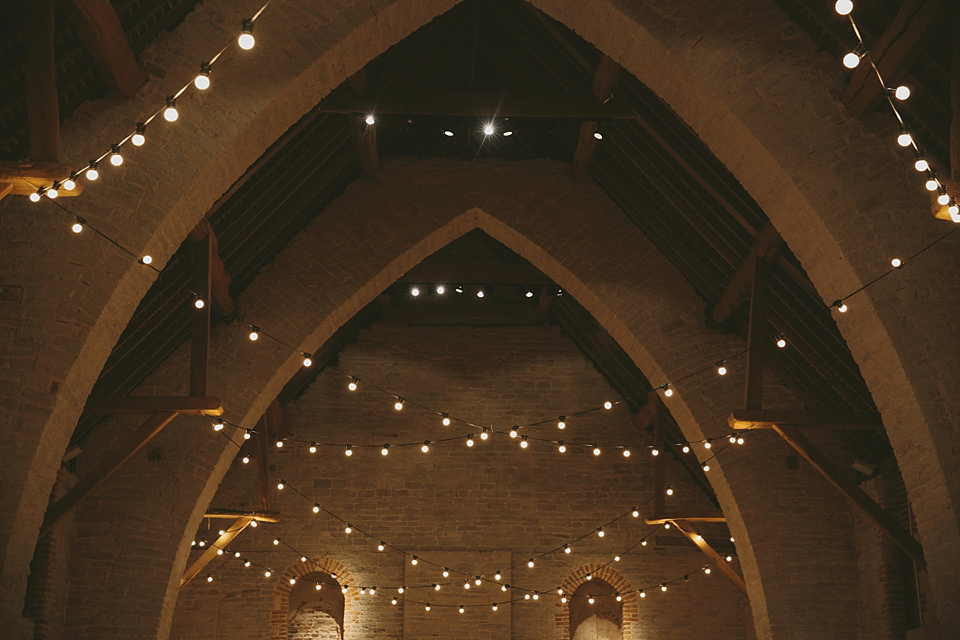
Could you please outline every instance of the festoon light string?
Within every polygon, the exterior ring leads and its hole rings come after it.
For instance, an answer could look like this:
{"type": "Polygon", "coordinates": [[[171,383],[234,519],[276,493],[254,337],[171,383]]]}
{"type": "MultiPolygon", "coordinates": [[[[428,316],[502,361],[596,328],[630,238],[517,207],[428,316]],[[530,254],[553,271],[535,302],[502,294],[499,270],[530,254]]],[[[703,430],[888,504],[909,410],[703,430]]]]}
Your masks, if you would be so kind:
{"type": "Polygon", "coordinates": [[[912,150],[914,157],[914,169],[925,176],[925,188],[930,192],[937,192],[937,203],[948,208],[948,212],[953,222],[960,223],[960,207],[953,196],[949,195],[945,186],[940,179],[909,130],[895,102],[904,101],[910,98],[912,92],[907,85],[901,85],[895,88],[888,86],[871,54],[871,50],[866,47],[860,30],[853,15],[854,4],[853,0],[835,0],[835,10],[839,15],[847,17],[858,44],[855,49],[842,57],[842,62],[845,67],[852,70],[858,67],[863,60],[867,61],[884,91],[884,97],[899,125],[897,141],[899,146],[912,150]]]}

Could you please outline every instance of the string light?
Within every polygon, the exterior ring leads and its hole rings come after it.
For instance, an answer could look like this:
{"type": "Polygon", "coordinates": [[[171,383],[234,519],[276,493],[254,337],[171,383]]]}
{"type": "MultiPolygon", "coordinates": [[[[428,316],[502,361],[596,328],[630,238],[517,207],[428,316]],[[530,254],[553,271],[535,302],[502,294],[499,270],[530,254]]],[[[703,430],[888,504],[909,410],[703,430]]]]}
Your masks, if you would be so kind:
{"type": "Polygon", "coordinates": [[[838,14],[842,16],[847,16],[852,12],[853,8],[853,4],[852,0],[837,0],[835,4],[835,9],[838,14]]]}
{"type": "Polygon", "coordinates": [[[345,529],[344,530],[346,534],[348,534],[352,533],[353,527],[352,529],[352,525],[348,523],[345,527],[345,529]]]}
{"type": "Polygon", "coordinates": [[[144,145],[146,141],[145,134],[145,123],[139,122],[136,126],[135,133],[131,137],[131,143],[135,146],[140,147],[144,145]]]}
{"type": "Polygon", "coordinates": [[[558,444],[558,449],[559,453],[565,453],[567,449],[562,440],[558,444]]]}
{"type": "Polygon", "coordinates": [[[241,25],[241,33],[238,37],[237,42],[240,48],[244,50],[251,50],[255,45],[255,39],[252,33],[253,29],[253,21],[249,19],[243,19],[241,25]]]}
{"type": "Polygon", "coordinates": [[[488,136],[493,134],[495,131],[494,127],[492,123],[485,123],[483,126],[483,133],[488,136]]]}
{"type": "Polygon", "coordinates": [[[605,401],[603,405],[604,409],[607,410],[611,410],[614,404],[610,401],[605,401]]]}
{"type": "Polygon", "coordinates": [[[124,160],[120,152],[118,143],[111,145],[111,152],[109,156],[109,161],[112,166],[118,167],[122,165],[124,160]]]}
{"type": "Polygon", "coordinates": [[[397,397],[397,401],[394,405],[395,410],[400,411],[403,409],[404,402],[403,398],[397,397]]]}
{"type": "Polygon", "coordinates": [[[194,80],[194,86],[199,90],[204,91],[208,89],[211,84],[210,80],[211,66],[208,62],[202,62],[200,66],[200,70],[194,80]]]}
{"type": "Polygon", "coordinates": [[[194,305],[196,309],[200,309],[204,308],[205,304],[205,302],[202,297],[197,296],[194,302],[194,305]]]}
{"type": "Polygon", "coordinates": [[[176,106],[176,97],[171,96],[166,99],[166,103],[162,113],[165,120],[169,122],[175,122],[179,117],[179,113],[176,106]]]}
{"type": "Polygon", "coordinates": [[[849,52],[842,57],[842,62],[845,67],[849,69],[854,69],[859,65],[860,61],[860,56],[855,52],[849,52]]]}
{"type": "Polygon", "coordinates": [[[445,287],[442,285],[437,285],[435,290],[438,295],[443,295],[445,292],[445,287]]]}
{"type": "Polygon", "coordinates": [[[91,160],[88,165],[85,175],[86,179],[91,181],[95,181],[99,178],[99,173],[97,169],[97,160],[91,160]]]}
{"type": "Polygon", "coordinates": [[[628,457],[627,458],[631,456],[631,452],[629,448],[624,448],[622,454],[624,457],[628,457]]]}
{"type": "Polygon", "coordinates": [[[353,445],[346,445],[345,448],[345,456],[349,457],[353,455],[352,446],[353,445]]]}
{"type": "Polygon", "coordinates": [[[315,454],[317,451],[317,447],[315,443],[311,443],[308,450],[311,454],[315,454]]]}
{"type": "Polygon", "coordinates": [[[282,448],[283,446],[283,440],[279,438],[276,441],[276,447],[278,448],[282,448]]]}
{"type": "Polygon", "coordinates": [[[259,338],[259,328],[255,326],[253,326],[251,331],[248,336],[250,341],[257,341],[259,338]]]}
{"type": "Polygon", "coordinates": [[[39,189],[35,192],[32,192],[29,196],[30,201],[35,202],[39,202],[41,198],[42,190],[43,189],[39,189]]]}
{"type": "Polygon", "coordinates": [[[413,297],[418,297],[420,293],[420,291],[418,287],[413,287],[410,292],[413,297]]]}
{"type": "Polygon", "coordinates": [[[594,138],[597,140],[601,140],[603,139],[603,135],[601,132],[597,131],[593,133],[594,138]]]}
{"type": "Polygon", "coordinates": [[[474,447],[474,442],[472,434],[467,436],[468,437],[466,441],[466,446],[470,447],[474,447]]]}
{"type": "Polygon", "coordinates": [[[910,98],[911,92],[909,88],[905,85],[900,85],[894,90],[894,95],[899,101],[904,101],[910,98]]]}
{"type": "MultiPolygon", "coordinates": [[[[368,126],[371,126],[375,124],[375,119],[373,115],[371,114],[367,114],[364,120],[365,122],[368,126]]],[[[418,294],[413,294],[416,295],[418,294]]]]}
{"type": "Polygon", "coordinates": [[[442,422],[443,426],[448,426],[452,423],[451,422],[449,415],[445,413],[442,413],[442,422]]]}
{"type": "Polygon", "coordinates": [[[722,376],[726,375],[727,371],[727,369],[725,366],[724,361],[720,360],[722,361],[718,361],[717,366],[717,371],[718,375],[722,376]]]}
{"type": "Polygon", "coordinates": [[[82,217],[77,217],[74,223],[71,227],[71,231],[76,234],[81,233],[83,229],[83,225],[85,221],[82,217]]]}
{"type": "Polygon", "coordinates": [[[423,453],[427,453],[429,451],[429,447],[430,441],[428,440],[424,442],[422,446],[421,445],[421,450],[423,453]]]}
{"type": "Polygon", "coordinates": [[[594,445],[593,450],[593,452],[592,450],[594,456],[598,456],[601,455],[601,450],[599,446],[598,445],[594,445]]]}
{"type": "Polygon", "coordinates": [[[558,421],[557,425],[558,429],[562,430],[566,428],[565,416],[561,416],[558,421]]]}
{"type": "Polygon", "coordinates": [[[386,457],[389,453],[389,444],[384,444],[382,448],[381,449],[381,455],[386,457]]]}
{"type": "Polygon", "coordinates": [[[527,436],[522,436],[520,444],[521,449],[522,448],[527,448],[528,446],[527,436]]]}
{"type": "Polygon", "coordinates": [[[350,382],[349,384],[348,382],[348,389],[351,391],[356,391],[358,386],[358,379],[356,378],[352,378],[350,382]]]}
{"type": "Polygon", "coordinates": [[[308,367],[312,366],[313,362],[313,361],[310,354],[304,353],[303,355],[303,359],[302,363],[304,367],[308,367]]]}
{"type": "Polygon", "coordinates": [[[670,398],[673,394],[673,389],[671,388],[669,383],[664,383],[661,387],[663,390],[665,396],[670,398]]]}

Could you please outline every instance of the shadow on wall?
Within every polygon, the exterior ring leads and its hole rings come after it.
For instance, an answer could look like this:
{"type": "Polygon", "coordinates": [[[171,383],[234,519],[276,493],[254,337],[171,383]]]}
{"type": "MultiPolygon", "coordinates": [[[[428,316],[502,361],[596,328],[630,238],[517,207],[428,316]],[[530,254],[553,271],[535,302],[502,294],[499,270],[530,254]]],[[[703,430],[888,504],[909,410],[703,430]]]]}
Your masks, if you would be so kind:
{"type": "Polygon", "coordinates": [[[290,591],[287,626],[287,640],[342,640],[343,636],[344,605],[345,601],[340,584],[327,572],[312,572],[303,576],[290,591]]]}
{"type": "Polygon", "coordinates": [[[616,599],[617,591],[610,583],[597,578],[583,582],[573,593],[569,611],[570,618],[569,625],[572,640],[622,640],[621,628],[623,617],[622,603],[616,599]]]}
{"type": "Polygon", "coordinates": [[[622,635],[620,629],[614,624],[607,620],[601,619],[596,616],[591,616],[582,622],[577,628],[573,636],[573,640],[622,640],[622,635]]]}

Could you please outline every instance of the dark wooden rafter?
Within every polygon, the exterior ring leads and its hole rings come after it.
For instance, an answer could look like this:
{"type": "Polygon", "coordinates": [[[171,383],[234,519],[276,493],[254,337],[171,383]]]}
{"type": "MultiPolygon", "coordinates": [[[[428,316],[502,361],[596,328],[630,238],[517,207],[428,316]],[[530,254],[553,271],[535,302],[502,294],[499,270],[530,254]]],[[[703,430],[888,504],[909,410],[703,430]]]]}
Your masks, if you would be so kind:
{"type": "MultiPolygon", "coordinates": [[[[193,243],[202,243],[209,238],[210,246],[210,291],[205,300],[213,305],[214,310],[229,320],[235,316],[236,310],[236,304],[230,292],[231,278],[219,253],[219,241],[209,221],[209,217],[205,217],[188,235],[188,239],[193,243]]],[[[194,254],[194,266],[198,257],[194,254]]]]}
{"type": "MultiPolygon", "coordinates": [[[[581,178],[586,176],[593,158],[597,143],[596,134],[598,130],[598,123],[594,121],[585,121],[581,123],[578,141],[574,154],[572,167],[574,175],[581,178]]],[[[594,76],[591,93],[603,102],[609,99],[623,71],[622,66],[611,59],[608,55],[604,54],[601,59],[594,76]]]]}
{"type": "Polygon", "coordinates": [[[318,112],[362,115],[370,113],[380,115],[404,115],[497,118],[501,117],[556,118],[592,120],[637,119],[637,114],[628,104],[614,97],[603,103],[591,95],[549,94],[487,94],[433,93],[420,92],[416,93],[386,93],[375,96],[363,97],[335,94],[319,105],[318,112]]]}
{"type": "Polygon", "coordinates": [[[117,449],[108,453],[70,490],[59,500],[47,509],[41,529],[41,535],[47,532],[56,522],[95,488],[118,470],[120,466],[132,457],[179,414],[175,411],[162,411],[153,415],[117,449]]]}
{"type": "MultiPolygon", "coordinates": [[[[0,197],[4,195],[18,195],[27,196],[35,192],[41,187],[51,187],[55,181],[61,182],[68,178],[73,170],[73,166],[57,162],[42,162],[26,161],[22,162],[4,161],[0,163],[0,197]]],[[[77,181],[74,189],[68,190],[61,186],[57,189],[59,197],[69,197],[79,195],[83,189],[81,182],[77,181]]]]}
{"type": "Polygon", "coordinates": [[[268,407],[264,414],[260,419],[257,426],[258,438],[258,480],[260,492],[260,512],[271,512],[269,470],[269,451],[272,444],[271,439],[279,437],[282,423],[282,412],[279,402],[274,400],[268,407]]]}
{"type": "Polygon", "coordinates": [[[645,518],[645,523],[649,525],[659,525],[667,523],[684,522],[726,523],[726,520],[722,513],[706,513],[702,514],[690,514],[681,516],[673,515],[660,518],[645,518]]]}
{"type": "Polygon", "coordinates": [[[692,542],[701,550],[706,557],[710,559],[715,568],[719,570],[745,595],[748,595],[746,586],[744,580],[734,569],[727,560],[714,550],[707,542],[689,523],[689,521],[679,520],[672,521],[672,523],[692,542]]]}
{"type": "Polygon", "coordinates": [[[757,429],[771,429],[778,425],[786,425],[804,428],[843,429],[861,429],[874,430],[883,429],[881,416],[877,413],[855,413],[797,410],[747,410],[734,410],[728,419],[728,424],[736,430],[757,429]]]}
{"type": "Polygon", "coordinates": [[[87,414],[138,414],[173,411],[185,415],[196,415],[219,416],[224,412],[220,400],[214,397],[147,396],[98,397],[93,396],[88,399],[83,411],[87,414]]]}
{"type": "Polygon", "coordinates": [[[808,439],[799,427],[777,424],[773,428],[778,434],[845,496],[859,507],[912,559],[920,566],[925,566],[923,550],[919,542],[899,525],[896,519],[888,513],[858,486],[856,482],[808,439]]]}
{"type": "Polygon", "coordinates": [[[734,274],[717,303],[710,311],[711,320],[715,323],[722,323],[731,317],[750,296],[756,268],[756,261],[762,261],[770,264],[777,256],[784,244],[782,239],[771,223],[767,222],[758,233],[756,240],[747,257],[742,264],[734,274]]]}
{"type": "Polygon", "coordinates": [[[107,86],[126,98],[132,98],[147,81],[147,76],[140,66],[123,30],[118,16],[109,0],[65,0],[61,5],[69,18],[107,86]]]}
{"type": "MultiPolygon", "coordinates": [[[[960,8],[953,7],[952,14],[951,87],[951,104],[952,112],[950,142],[950,175],[954,183],[960,183],[960,8]]],[[[960,198],[960,189],[955,196],[960,198]]]]}
{"type": "Polygon", "coordinates": [[[917,57],[928,43],[941,22],[941,12],[946,4],[941,0],[906,0],[895,18],[871,49],[870,54],[888,86],[883,87],[871,65],[865,59],[856,69],[848,85],[841,94],[841,100],[854,116],[861,116],[884,95],[886,90],[900,83],[917,57]]]}
{"type": "MultiPolygon", "coordinates": [[[[379,159],[377,147],[377,132],[376,123],[367,123],[365,119],[367,113],[375,113],[371,110],[363,114],[353,113],[348,114],[350,132],[356,154],[360,164],[363,175],[369,178],[374,177],[379,170],[379,159]]],[[[348,83],[355,96],[362,96],[367,87],[366,72],[362,69],[349,77],[348,83]]]]}
{"type": "Polygon", "coordinates": [[[745,409],[762,409],[764,377],[764,372],[767,362],[769,336],[767,334],[767,318],[769,306],[769,264],[762,260],[754,260],[753,265],[753,276],[751,284],[751,301],[748,332],[748,346],[746,372],[745,409]]]}
{"type": "Polygon", "coordinates": [[[219,555],[218,551],[226,548],[229,543],[256,519],[249,516],[241,516],[220,535],[217,540],[206,549],[183,574],[180,581],[180,588],[182,588],[201,572],[205,567],[219,555]]]}
{"type": "Polygon", "coordinates": [[[212,306],[211,301],[212,280],[213,238],[212,233],[206,235],[202,240],[189,242],[194,265],[193,289],[204,303],[201,309],[194,307],[191,347],[189,394],[193,397],[205,396],[207,392],[207,380],[212,306]]]}
{"type": "Polygon", "coordinates": [[[21,0],[23,11],[22,33],[25,51],[24,56],[27,81],[27,105],[29,117],[28,126],[30,143],[29,160],[56,163],[60,162],[60,123],[54,47],[55,11],[53,0],[21,0]]]}

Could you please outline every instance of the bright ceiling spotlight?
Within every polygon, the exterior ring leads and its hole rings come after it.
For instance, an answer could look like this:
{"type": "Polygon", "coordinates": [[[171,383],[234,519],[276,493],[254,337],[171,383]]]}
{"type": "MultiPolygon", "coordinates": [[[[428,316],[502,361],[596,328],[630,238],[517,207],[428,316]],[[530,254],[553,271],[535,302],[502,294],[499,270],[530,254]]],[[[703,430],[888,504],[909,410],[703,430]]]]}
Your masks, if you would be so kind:
{"type": "Polygon", "coordinates": [[[366,116],[364,120],[367,125],[374,125],[375,123],[375,119],[373,115],[371,114],[366,115],[366,116]]]}
{"type": "Polygon", "coordinates": [[[502,135],[505,137],[509,137],[513,135],[514,132],[511,130],[506,130],[508,131],[504,131],[502,135]]]}
{"type": "Polygon", "coordinates": [[[446,129],[447,130],[443,130],[443,134],[447,137],[452,137],[454,136],[454,132],[452,130],[446,129]]]}
{"type": "Polygon", "coordinates": [[[603,135],[601,132],[597,131],[593,133],[593,137],[598,140],[602,140],[603,139],[603,135]]]}
{"type": "Polygon", "coordinates": [[[494,127],[492,123],[485,123],[483,126],[483,133],[488,136],[493,134],[495,131],[494,127]]]}

